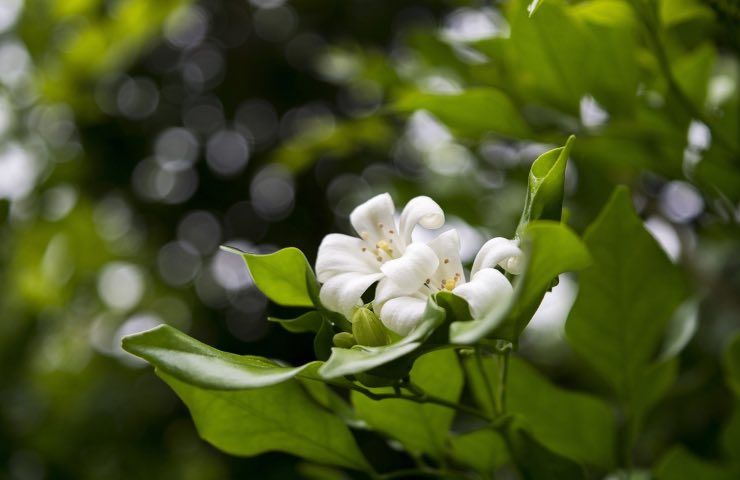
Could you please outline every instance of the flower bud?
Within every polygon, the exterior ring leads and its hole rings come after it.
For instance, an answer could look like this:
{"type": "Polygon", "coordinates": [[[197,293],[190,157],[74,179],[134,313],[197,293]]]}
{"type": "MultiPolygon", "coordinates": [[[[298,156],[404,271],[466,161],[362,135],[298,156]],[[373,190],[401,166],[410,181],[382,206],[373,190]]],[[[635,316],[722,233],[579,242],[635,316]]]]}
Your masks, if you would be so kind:
{"type": "Polygon", "coordinates": [[[352,316],[352,332],[358,344],[366,346],[383,346],[389,344],[389,338],[383,325],[374,312],[367,308],[362,307],[355,310],[352,316]]]}
{"type": "Polygon", "coordinates": [[[341,332],[334,335],[333,339],[333,343],[336,347],[343,348],[350,348],[356,344],[355,338],[351,333],[345,332],[341,332]]]}

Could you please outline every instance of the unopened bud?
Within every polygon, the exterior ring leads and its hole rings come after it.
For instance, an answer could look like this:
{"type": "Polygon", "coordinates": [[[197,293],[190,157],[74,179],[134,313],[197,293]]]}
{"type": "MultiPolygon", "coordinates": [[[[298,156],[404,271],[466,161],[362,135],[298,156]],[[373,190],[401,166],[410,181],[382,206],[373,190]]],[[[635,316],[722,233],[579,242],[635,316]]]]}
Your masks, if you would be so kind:
{"type": "Polygon", "coordinates": [[[383,325],[374,312],[367,308],[361,307],[356,310],[352,316],[352,332],[358,344],[366,346],[383,346],[389,344],[389,338],[383,325]]]}
{"type": "Polygon", "coordinates": [[[354,337],[351,333],[345,332],[341,332],[334,335],[333,339],[333,343],[336,347],[345,348],[350,348],[357,343],[354,337]]]}

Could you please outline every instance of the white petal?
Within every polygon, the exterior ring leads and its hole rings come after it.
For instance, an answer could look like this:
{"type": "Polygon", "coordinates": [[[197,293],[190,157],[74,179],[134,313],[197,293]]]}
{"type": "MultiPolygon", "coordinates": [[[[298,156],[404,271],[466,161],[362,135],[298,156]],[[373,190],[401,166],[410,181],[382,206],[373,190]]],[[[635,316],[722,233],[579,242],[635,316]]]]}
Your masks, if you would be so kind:
{"type": "Polygon", "coordinates": [[[440,262],[438,268],[433,277],[434,284],[439,281],[455,278],[456,274],[459,274],[459,278],[458,283],[464,283],[465,281],[462,263],[460,257],[460,239],[458,233],[454,228],[441,234],[426,244],[436,253],[440,262]]]}
{"type": "Polygon", "coordinates": [[[388,193],[383,193],[372,198],[355,208],[350,215],[350,221],[353,227],[361,237],[367,240],[371,245],[383,239],[392,239],[396,238],[395,223],[394,217],[395,209],[393,201],[388,193]]]}
{"type": "Polygon", "coordinates": [[[518,259],[515,261],[509,261],[510,259],[519,257],[522,253],[518,246],[518,240],[512,240],[501,237],[497,237],[490,240],[483,245],[475,258],[471,272],[471,275],[475,275],[481,269],[493,267],[498,264],[512,273],[520,273],[516,267],[522,263],[518,259]]]}
{"type": "Polygon", "coordinates": [[[362,249],[367,247],[365,242],[358,238],[340,234],[329,234],[324,238],[319,246],[316,263],[316,273],[319,281],[323,283],[338,274],[351,272],[358,273],[379,273],[380,264],[373,253],[362,249]]]}
{"type": "Polygon", "coordinates": [[[404,246],[411,244],[411,234],[416,225],[419,224],[428,229],[436,229],[443,225],[445,220],[444,213],[439,205],[433,200],[426,196],[420,196],[412,199],[407,203],[401,214],[399,223],[400,239],[404,246]]]}
{"type": "Polygon", "coordinates": [[[431,278],[439,264],[439,259],[433,250],[425,244],[419,243],[415,243],[408,246],[408,247],[401,257],[387,262],[381,266],[381,270],[399,289],[399,293],[404,293],[409,294],[418,290],[423,286],[426,279],[431,278]]]}
{"type": "Polygon", "coordinates": [[[382,273],[370,274],[344,273],[335,276],[331,278],[322,285],[320,291],[320,299],[322,303],[327,309],[344,314],[347,318],[351,317],[353,308],[361,303],[361,296],[371,285],[382,277],[382,273]]]}
{"type": "Polygon", "coordinates": [[[422,318],[426,307],[426,300],[418,298],[405,296],[392,299],[385,303],[381,310],[380,318],[386,327],[398,334],[404,336],[412,331],[422,318]]]}
{"type": "Polygon", "coordinates": [[[503,274],[497,270],[492,268],[484,268],[478,272],[472,277],[471,281],[463,285],[456,287],[453,291],[454,294],[461,297],[466,300],[470,308],[473,319],[481,319],[497,309],[507,309],[513,296],[513,290],[512,286],[503,274]]]}

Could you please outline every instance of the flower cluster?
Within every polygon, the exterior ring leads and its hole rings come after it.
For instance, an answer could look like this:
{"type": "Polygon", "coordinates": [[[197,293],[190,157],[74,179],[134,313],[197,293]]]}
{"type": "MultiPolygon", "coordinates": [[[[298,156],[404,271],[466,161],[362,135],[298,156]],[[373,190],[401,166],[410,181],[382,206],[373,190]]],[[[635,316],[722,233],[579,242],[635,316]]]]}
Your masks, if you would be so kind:
{"type": "Polygon", "coordinates": [[[357,207],[350,215],[350,222],[360,237],[337,234],[327,235],[320,245],[316,263],[316,274],[321,285],[320,300],[325,307],[351,318],[362,304],[362,296],[377,282],[371,308],[389,330],[403,337],[412,331],[422,317],[429,295],[446,289],[467,301],[472,318],[483,318],[489,312],[512,299],[514,290],[509,280],[496,266],[511,274],[520,274],[522,252],[517,241],[498,237],[487,241],[477,254],[470,272],[471,279],[467,282],[460,256],[460,240],[456,230],[447,230],[429,242],[412,242],[412,231],[418,225],[431,229],[441,228],[445,222],[444,213],[438,204],[425,195],[414,198],[405,206],[397,222],[394,204],[389,194],[385,193],[376,196],[357,207]]]}

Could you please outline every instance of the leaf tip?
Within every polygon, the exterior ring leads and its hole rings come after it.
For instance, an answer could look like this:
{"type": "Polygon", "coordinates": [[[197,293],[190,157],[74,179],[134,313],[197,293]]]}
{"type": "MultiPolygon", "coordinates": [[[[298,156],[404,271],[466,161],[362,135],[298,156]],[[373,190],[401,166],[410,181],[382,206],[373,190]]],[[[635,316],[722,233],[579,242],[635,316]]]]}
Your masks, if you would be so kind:
{"type": "Polygon", "coordinates": [[[219,248],[223,251],[230,253],[233,253],[239,255],[243,255],[247,252],[244,252],[235,247],[230,246],[226,245],[219,245],[221,246],[219,248]]]}

